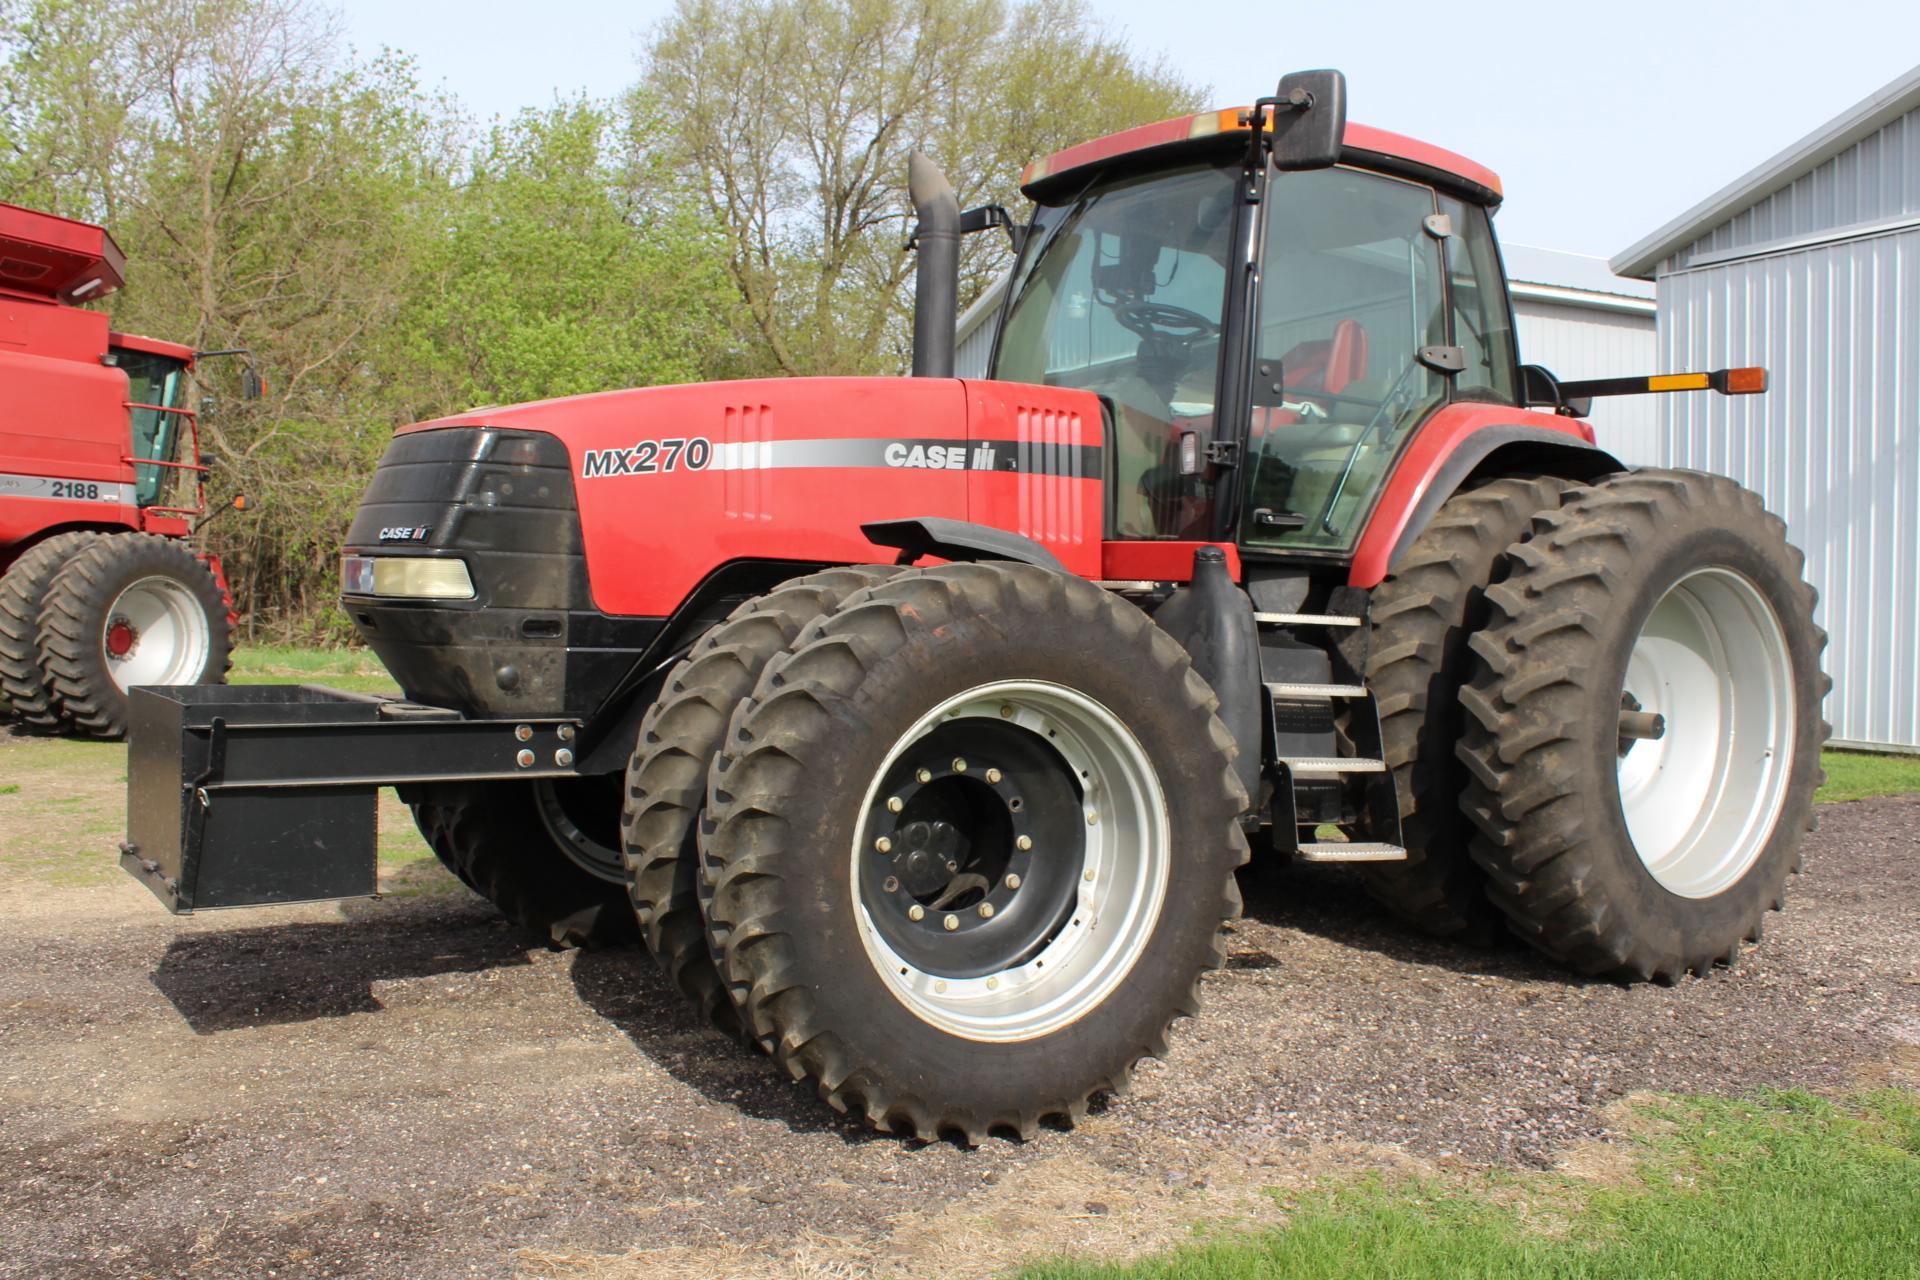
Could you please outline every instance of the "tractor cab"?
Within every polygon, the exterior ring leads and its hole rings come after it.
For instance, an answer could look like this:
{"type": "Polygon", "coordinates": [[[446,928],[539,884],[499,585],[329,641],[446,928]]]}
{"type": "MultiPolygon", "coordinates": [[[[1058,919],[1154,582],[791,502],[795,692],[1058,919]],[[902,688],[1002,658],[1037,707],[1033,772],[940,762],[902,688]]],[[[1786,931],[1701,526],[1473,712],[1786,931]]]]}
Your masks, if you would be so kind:
{"type": "Polygon", "coordinates": [[[1024,250],[1014,270],[991,372],[997,380],[1083,388],[1098,394],[1111,413],[1112,535],[1120,539],[1235,540],[1252,549],[1340,556],[1351,551],[1396,456],[1418,425],[1451,400],[1520,404],[1520,374],[1507,293],[1488,213],[1500,199],[1497,177],[1460,157],[1376,130],[1343,125],[1338,153],[1306,157],[1313,167],[1290,165],[1287,147],[1253,145],[1274,117],[1271,103],[1149,125],[1063,152],[1030,168],[1025,188],[1037,205],[1024,250]]]}

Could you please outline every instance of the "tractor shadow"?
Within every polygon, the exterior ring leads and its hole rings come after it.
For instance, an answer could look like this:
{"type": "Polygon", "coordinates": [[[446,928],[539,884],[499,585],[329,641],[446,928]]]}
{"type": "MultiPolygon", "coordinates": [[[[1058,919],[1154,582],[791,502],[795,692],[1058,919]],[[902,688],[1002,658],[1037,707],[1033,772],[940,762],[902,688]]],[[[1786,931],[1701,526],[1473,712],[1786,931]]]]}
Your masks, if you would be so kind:
{"type": "Polygon", "coordinates": [[[204,931],[174,937],[150,976],[152,983],[197,1034],[210,1035],[235,1029],[291,1024],[381,1010],[374,984],[529,964],[529,940],[486,907],[478,903],[455,910],[371,910],[339,922],[298,923],[204,931]]]}
{"type": "Polygon", "coordinates": [[[795,1133],[832,1135],[848,1146],[903,1140],[871,1129],[862,1119],[836,1114],[808,1088],[791,1080],[769,1056],[713,1029],[664,976],[654,958],[642,947],[577,952],[571,967],[572,982],[582,1003],[621,1032],[645,1058],[713,1104],[755,1119],[776,1122],[795,1133]]]}
{"type": "MultiPolygon", "coordinates": [[[[1437,968],[1468,976],[1551,983],[1571,988],[1617,985],[1610,980],[1587,978],[1565,969],[1508,934],[1485,946],[1429,937],[1394,918],[1367,894],[1360,871],[1350,866],[1291,864],[1273,855],[1256,853],[1253,861],[1238,874],[1244,903],[1243,921],[1313,936],[1352,951],[1368,953],[1410,966],[1437,968]]],[[[1279,967],[1280,960],[1257,944],[1257,930],[1241,929],[1229,940],[1227,970],[1279,967]]]]}

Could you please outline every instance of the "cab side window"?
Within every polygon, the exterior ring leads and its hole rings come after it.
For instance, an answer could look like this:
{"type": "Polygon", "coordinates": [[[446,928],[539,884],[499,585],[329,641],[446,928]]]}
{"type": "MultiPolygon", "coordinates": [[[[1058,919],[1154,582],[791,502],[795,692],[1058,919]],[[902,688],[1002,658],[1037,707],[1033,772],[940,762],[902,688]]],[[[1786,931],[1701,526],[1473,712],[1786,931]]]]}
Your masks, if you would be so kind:
{"type": "Polygon", "coordinates": [[[1487,211],[1443,195],[1439,206],[1449,217],[1454,231],[1446,245],[1454,343],[1464,349],[1466,364],[1454,380],[1456,398],[1489,400],[1518,405],[1517,350],[1504,282],[1487,211]]]}

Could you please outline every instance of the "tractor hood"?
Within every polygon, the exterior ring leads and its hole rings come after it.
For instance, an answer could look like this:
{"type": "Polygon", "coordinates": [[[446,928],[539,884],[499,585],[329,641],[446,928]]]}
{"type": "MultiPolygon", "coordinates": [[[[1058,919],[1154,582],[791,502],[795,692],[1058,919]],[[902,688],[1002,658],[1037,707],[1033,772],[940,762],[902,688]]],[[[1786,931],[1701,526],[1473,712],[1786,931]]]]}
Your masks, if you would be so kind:
{"type": "MultiPolygon", "coordinates": [[[[927,517],[971,521],[1022,534],[1046,547],[1073,571],[1098,577],[1102,520],[1102,420],[1098,399],[1084,391],[948,378],[804,378],[679,385],[609,392],[472,411],[403,428],[393,447],[424,431],[538,433],[556,438],[567,454],[593,607],[609,615],[667,617],[710,575],[729,564],[752,559],[801,564],[889,561],[893,551],[873,545],[860,530],[866,523],[927,517]]],[[[484,495],[491,504],[517,501],[505,488],[484,495]]]]}

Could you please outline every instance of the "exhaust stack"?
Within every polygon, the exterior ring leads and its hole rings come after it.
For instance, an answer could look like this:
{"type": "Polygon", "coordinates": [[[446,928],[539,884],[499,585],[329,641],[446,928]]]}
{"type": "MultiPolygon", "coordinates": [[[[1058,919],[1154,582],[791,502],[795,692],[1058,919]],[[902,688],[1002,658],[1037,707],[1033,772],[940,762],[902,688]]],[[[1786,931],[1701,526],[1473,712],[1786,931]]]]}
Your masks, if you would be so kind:
{"type": "Polygon", "coordinates": [[[956,196],[945,174],[927,156],[916,150],[909,160],[909,190],[918,223],[912,239],[919,255],[916,264],[912,373],[916,377],[951,377],[954,373],[960,226],[960,213],[956,196]]]}

